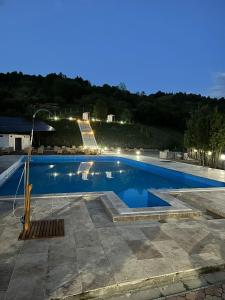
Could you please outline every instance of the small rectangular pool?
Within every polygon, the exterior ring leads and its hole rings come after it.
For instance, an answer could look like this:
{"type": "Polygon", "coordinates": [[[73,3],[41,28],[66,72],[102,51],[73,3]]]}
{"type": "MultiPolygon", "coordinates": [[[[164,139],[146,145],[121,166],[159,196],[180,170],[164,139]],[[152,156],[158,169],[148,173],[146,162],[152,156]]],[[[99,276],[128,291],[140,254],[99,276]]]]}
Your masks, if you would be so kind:
{"type": "MultiPolygon", "coordinates": [[[[130,208],[152,207],[159,206],[169,206],[169,203],[158,198],[151,194],[147,190],[153,188],[155,189],[170,188],[174,189],[179,188],[196,188],[219,187],[224,187],[225,183],[176,171],[153,165],[124,158],[100,156],[33,156],[31,162],[30,181],[33,185],[32,194],[72,193],[79,192],[89,192],[112,191],[116,193],[126,204],[130,208]]],[[[9,195],[15,195],[17,187],[23,168],[21,166],[0,188],[0,196],[9,195]]],[[[23,194],[23,183],[19,189],[18,194],[23,194]]]]}

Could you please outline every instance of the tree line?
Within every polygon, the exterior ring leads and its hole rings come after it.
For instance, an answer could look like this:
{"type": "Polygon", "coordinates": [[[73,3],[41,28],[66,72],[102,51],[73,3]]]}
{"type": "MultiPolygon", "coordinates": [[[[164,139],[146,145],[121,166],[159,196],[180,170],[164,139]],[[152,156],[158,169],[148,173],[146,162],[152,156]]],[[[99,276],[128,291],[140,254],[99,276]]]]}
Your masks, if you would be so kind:
{"type": "Polygon", "coordinates": [[[191,155],[196,157],[200,162],[202,166],[207,165],[213,167],[218,167],[222,152],[225,150],[225,119],[224,113],[220,112],[217,107],[213,108],[207,105],[203,105],[191,114],[191,116],[187,123],[187,128],[184,137],[184,145],[191,150],[191,155]]]}
{"type": "Polygon", "coordinates": [[[194,111],[203,105],[207,105],[212,110],[216,107],[221,114],[225,115],[225,98],[213,99],[199,95],[180,93],[165,93],[160,91],[156,93],[147,95],[144,92],[140,93],[132,93],[127,90],[125,84],[120,84],[117,86],[111,86],[107,84],[100,86],[92,85],[89,81],[79,77],[69,78],[61,73],[57,74],[53,73],[46,76],[36,75],[27,75],[20,72],[13,72],[9,73],[0,73],[0,91],[1,115],[16,116],[24,116],[31,117],[35,109],[42,107],[48,108],[57,114],[68,115],[81,116],[82,112],[87,111],[91,112],[92,116],[102,119],[106,119],[106,114],[114,114],[117,120],[123,120],[129,122],[152,126],[172,128],[184,132],[188,120],[194,111]]]}

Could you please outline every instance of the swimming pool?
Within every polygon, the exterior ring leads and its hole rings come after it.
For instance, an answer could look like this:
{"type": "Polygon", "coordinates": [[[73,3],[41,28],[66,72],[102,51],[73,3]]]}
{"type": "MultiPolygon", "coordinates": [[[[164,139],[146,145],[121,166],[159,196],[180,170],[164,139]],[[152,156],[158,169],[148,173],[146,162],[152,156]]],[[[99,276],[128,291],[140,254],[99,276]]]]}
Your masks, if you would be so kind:
{"type": "MultiPolygon", "coordinates": [[[[31,162],[30,181],[33,185],[32,194],[72,193],[79,192],[88,192],[113,191],[125,202],[128,207],[133,208],[163,206],[168,206],[170,204],[148,192],[148,189],[154,188],[155,189],[170,188],[174,189],[179,188],[191,188],[224,187],[225,183],[191,175],[157,166],[124,158],[117,157],[95,156],[33,156],[31,162]]],[[[22,172],[22,166],[0,187],[0,196],[9,195],[14,195],[22,172]]],[[[18,194],[23,194],[23,185],[21,185],[18,194]]]]}

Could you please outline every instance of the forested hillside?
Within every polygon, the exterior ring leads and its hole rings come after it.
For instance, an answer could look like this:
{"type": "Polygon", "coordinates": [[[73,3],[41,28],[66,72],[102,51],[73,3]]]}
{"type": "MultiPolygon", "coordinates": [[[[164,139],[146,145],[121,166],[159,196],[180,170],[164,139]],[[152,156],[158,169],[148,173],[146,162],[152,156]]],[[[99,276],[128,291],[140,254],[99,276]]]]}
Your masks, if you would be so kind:
{"type": "MultiPolygon", "coordinates": [[[[126,124],[99,122],[92,122],[91,125],[94,131],[98,145],[102,147],[107,146],[109,147],[136,148],[167,149],[178,150],[182,150],[183,146],[183,134],[176,130],[172,129],[162,129],[151,126],[132,124],[126,124]]],[[[82,145],[81,135],[76,121],[63,120],[55,121],[48,121],[48,123],[52,125],[56,130],[55,132],[50,132],[45,134],[41,134],[40,137],[39,144],[54,146],[54,145],[65,146],[69,146],[74,145],[78,146],[82,145]]]]}
{"type": "Polygon", "coordinates": [[[0,91],[1,115],[15,116],[20,115],[30,117],[36,108],[45,107],[62,116],[81,116],[82,112],[86,111],[90,111],[94,117],[102,119],[106,118],[107,113],[115,114],[117,120],[122,120],[150,126],[173,128],[182,132],[185,130],[186,123],[190,116],[190,113],[203,104],[207,104],[210,106],[218,106],[218,108],[223,114],[225,111],[225,103],[224,98],[217,100],[204,97],[200,95],[178,93],[174,94],[168,93],[158,92],[154,94],[146,95],[143,93],[130,93],[123,84],[116,86],[111,86],[107,84],[100,86],[92,85],[90,82],[79,77],[73,78],[68,78],[62,74],[51,74],[44,76],[25,75],[21,73],[13,72],[5,74],[0,73],[0,91]]]}

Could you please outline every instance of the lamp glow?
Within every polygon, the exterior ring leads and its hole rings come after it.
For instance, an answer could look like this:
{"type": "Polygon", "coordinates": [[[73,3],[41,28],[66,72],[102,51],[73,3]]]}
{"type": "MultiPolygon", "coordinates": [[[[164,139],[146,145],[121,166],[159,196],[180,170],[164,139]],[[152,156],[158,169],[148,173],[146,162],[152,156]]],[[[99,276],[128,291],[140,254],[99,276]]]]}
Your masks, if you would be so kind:
{"type": "Polygon", "coordinates": [[[210,151],[208,151],[208,155],[211,156],[212,154],[212,152],[210,151]]]}
{"type": "Polygon", "coordinates": [[[225,154],[221,154],[220,158],[222,159],[220,160],[225,160],[225,154]]]}
{"type": "Polygon", "coordinates": [[[136,151],[136,155],[140,155],[142,153],[139,151],[140,150],[136,151]]]}

